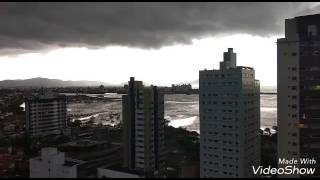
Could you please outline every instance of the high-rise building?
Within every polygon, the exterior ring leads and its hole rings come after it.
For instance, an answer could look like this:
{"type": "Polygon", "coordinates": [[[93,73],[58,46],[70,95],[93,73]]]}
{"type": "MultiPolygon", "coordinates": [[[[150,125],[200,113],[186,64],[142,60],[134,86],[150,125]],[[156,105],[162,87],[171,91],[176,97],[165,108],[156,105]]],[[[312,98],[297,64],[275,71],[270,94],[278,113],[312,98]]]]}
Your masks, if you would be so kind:
{"type": "Polygon", "coordinates": [[[203,70],[199,72],[199,91],[200,123],[200,175],[202,178],[217,177],[253,177],[252,166],[258,167],[260,164],[260,138],[259,134],[260,130],[260,88],[259,81],[255,79],[255,72],[253,68],[248,67],[236,66],[236,55],[231,47],[224,54],[224,60],[220,64],[220,70],[203,70]]]}
{"type": "MultiPolygon", "coordinates": [[[[303,16],[285,20],[285,38],[278,39],[277,45],[278,95],[278,151],[278,158],[290,159],[294,158],[298,160],[303,157],[308,158],[315,158],[320,162],[320,73],[320,14],[303,16]]],[[[296,174],[289,176],[300,176],[296,174]]],[[[320,173],[316,171],[318,177],[320,173]]],[[[286,178],[290,175],[284,175],[286,178]]],[[[318,169],[320,164],[317,164],[318,169]]]]}
{"type": "Polygon", "coordinates": [[[146,177],[162,177],[165,171],[164,146],[164,128],[165,124],[164,117],[164,101],[163,94],[159,93],[156,86],[144,87],[142,81],[136,81],[131,76],[128,87],[128,94],[123,96],[122,101],[122,110],[124,134],[124,166],[133,171],[139,171],[144,173],[146,177]]]}
{"type": "Polygon", "coordinates": [[[39,94],[26,98],[25,102],[26,116],[26,131],[29,136],[44,136],[48,135],[57,134],[56,135],[64,133],[68,130],[67,125],[67,121],[66,96],[47,93],[39,93],[39,94]]]}

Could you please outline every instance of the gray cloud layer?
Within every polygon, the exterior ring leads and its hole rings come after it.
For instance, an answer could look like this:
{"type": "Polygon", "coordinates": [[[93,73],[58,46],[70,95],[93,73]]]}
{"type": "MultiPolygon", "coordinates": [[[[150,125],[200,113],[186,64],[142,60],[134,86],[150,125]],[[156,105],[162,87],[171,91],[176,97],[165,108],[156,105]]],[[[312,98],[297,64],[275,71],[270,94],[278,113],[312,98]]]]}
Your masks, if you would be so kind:
{"type": "Polygon", "coordinates": [[[319,12],[320,8],[314,3],[194,3],[113,3],[109,2],[83,3],[18,3],[0,3],[0,54],[9,54],[27,51],[36,51],[68,46],[83,46],[94,48],[111,45],[131,46],[142,48],[156,48],[177,43],[190,43],[191,39],[230,33],[246,33],[254,35],[266,36],[278,34],[283,34],[284,19],[293,17],[299,15],[311,14],[315,12],[319,12]]]}

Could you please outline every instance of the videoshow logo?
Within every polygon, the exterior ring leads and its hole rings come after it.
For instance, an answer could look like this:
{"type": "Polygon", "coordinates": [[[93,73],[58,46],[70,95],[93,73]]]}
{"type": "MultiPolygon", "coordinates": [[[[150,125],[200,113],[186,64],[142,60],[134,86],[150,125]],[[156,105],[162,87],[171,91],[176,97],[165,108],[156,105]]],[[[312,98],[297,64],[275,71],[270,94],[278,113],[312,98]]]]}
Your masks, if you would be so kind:
{"type": "Polygon", "coordinates": [[[271,168],[271,166],[266,167],[260,166],[256,167],[252,166],[253,172],[254,174],[259,175],[284,175],[282,174],[289,175],[312,175],[314,174],[316,169],[314,168],[299,167],[298,165],[316,164],[316,161],[313,157],[312,159],[306,158],[301,158],[300,161],[294,159],[288,160],[279,158],[278,164],[287,165],[282,168],[271,168]]]}

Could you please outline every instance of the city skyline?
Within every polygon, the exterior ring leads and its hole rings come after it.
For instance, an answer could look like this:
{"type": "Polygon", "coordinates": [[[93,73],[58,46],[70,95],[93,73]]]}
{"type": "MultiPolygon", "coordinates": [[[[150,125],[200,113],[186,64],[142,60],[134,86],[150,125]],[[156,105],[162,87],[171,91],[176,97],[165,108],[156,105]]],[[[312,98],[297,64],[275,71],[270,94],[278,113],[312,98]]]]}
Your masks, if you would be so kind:
{"type": "Polygon", "coordinates": [[[115,84],[126,82],[127,77],[134,76],[149,84],[168,85],[179,83],[188,83],[197,80],[198,70],[218,68],[219,63],[222,59],[221,52],[227,48],[234,48],[239,54],[238,59],[239,63],[245,66],[251,66],[255,68],[257,77],[261,82],[261,86],[276,86],[276,40],[284,35],[284,30],[282,26],[284,19],[299,15],[310,14],[320,8],[319,3],[193,3],[189,4],[171,3],[147,3],[137,4],[97,3],[71,4],[75,7],[69,11],[70,4],[49,3],[45,4],[1,3],[2,14],[1,20],[5,25],[0,32],[2,42],[0,46],[0,80],[13,79],[26,79],[38,77],[67,80],[92,80],[115,84]],[[240,15],[236,13],[236,9],[241,10],[246,13],[240,15]],[[52,10],[45,12],[49,4],[52,10]],[[36,28],[40,33],[33,33],[36,28]],[[83,21],[80,17],[87,16],[83,21]],[[150,13],[150,18],[144,15],[150,13]]]}
{"type": "Polygon", "coordinates": [[[320,3],[143,3],[0,3],[0,105],[0,178],[34,177],[111,178],[258,178],[319,177],[320,143],[320,3]]]}

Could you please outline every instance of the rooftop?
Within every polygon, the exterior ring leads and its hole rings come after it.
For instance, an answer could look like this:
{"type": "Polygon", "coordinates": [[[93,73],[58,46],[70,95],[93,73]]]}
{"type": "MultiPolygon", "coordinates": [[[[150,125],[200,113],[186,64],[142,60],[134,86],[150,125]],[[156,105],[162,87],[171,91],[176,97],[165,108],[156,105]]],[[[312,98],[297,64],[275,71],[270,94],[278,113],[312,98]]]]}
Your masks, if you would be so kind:
{"type": "Polygon", "coordinates": [[[309,14],[311,15],[306,15],[294,17],[297,18],[320,18],[320,14],[309,14]]]}
{"type": "Polygon", "coordinates": [[[109,141],[98,141],[92,140],[84,139],[82,140],[74,141],[62,144],[61,147],[69,146],[70,147],[90,147],[98,145],[109,144],[109,141]]]}
{"type": "MultiPolygon", "coordinates": [[[[236,66],[236,68],[230,68],[226,70],[254,70],[254,68],[253,67],[241,66],[236,66]]],[[[219,71],[222,69],[215,69],[207,70],[209,69],[205,69],[201,71],[219,71]]]]}
{"type": "Polygon", "coordinates": [[[66,96],[61,94],[55,93],[37,93],[39,94],[34,94],[31,96],[27,97],[28,100],[47,100],[62,99],[66,99],[66,96]]]}
{"type": "Polygon", "coordinates": [[[84,163],[85,161],[75,159],[67,158],[67,159],[63,165],[66,166],[70,167],[80,164],[84,163]]]}
{"type": "Polygon", "coordinates": [[[133,174],[143,176],[144,174],[143,172],[134,170],[130,170],[127,168],[120,165],[115,165],[111,166],[104,166],[99,168],[107,169],[115,171],[117,171],[125,173],[133,174]]]}

